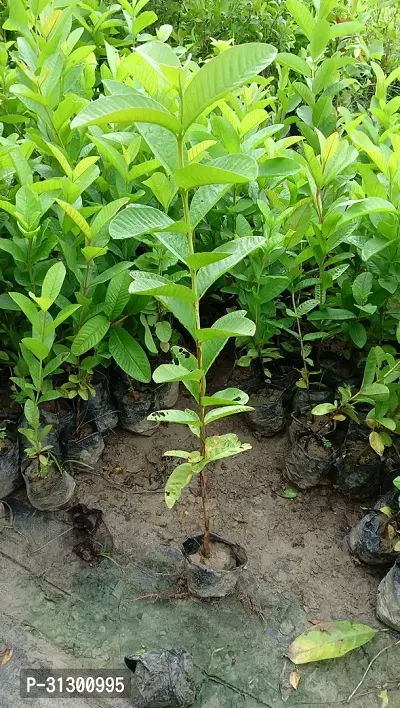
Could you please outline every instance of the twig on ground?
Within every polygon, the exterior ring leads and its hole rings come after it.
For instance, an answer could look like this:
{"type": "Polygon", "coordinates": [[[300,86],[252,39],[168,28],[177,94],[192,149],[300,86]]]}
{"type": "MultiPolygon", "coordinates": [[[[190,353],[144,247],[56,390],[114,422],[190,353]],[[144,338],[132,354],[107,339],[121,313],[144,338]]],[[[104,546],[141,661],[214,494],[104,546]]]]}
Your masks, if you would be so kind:
{"type": "Polygon", "coordinates": [[[355,695],[362,684],[375,661],[385,652],[399,645],[400,645],[400,640],[392,644],[387,646],[380,650],[373,658],[370,662],[361,679],[353,691],[349,696],[346,703],[349,703],[355,695]]]}
{"type": "Polygon", "coordinates": [[[209,680],[213,682],[221,685],[228,688],[236,693],[245,697],[251,698],[261,705],[265,706],[268,708],[273,708],[272,704],[266,702],[261,699],[252,693],[243,689],[242,689],[219,677],[202,670],[203,675],[209,680]]]}
{"type": "Polygon", "coordinates": [[[0,553],[3,557],[19,566],[33,577],[37,582],[43,581],[63,594],[83,603],[85,602],[82,598],[61,587],[55,583],[47,579],[44,574],[35,574],[30,568],[11,556],[10,556],[0,549],[0,553]]]}
{"type": "Polygon", "coordinates": [[[32,550],[33,554],[38,552],[59,538],[68,533],[74,528],[73,526],[69,526],[69,528],[59,534],[41,546],[32,550]]]}

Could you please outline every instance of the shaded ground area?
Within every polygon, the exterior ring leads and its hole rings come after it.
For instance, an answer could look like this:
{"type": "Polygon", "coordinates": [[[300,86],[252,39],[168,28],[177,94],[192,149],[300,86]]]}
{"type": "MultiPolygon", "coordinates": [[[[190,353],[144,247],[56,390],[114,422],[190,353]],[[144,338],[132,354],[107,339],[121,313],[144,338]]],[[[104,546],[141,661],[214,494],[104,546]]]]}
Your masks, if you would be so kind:
{"type": "MultiPolygon", "coordinates": [[[[181,588],[181,559],[178,540],[200,528],[200,502],[195,482],[172,513],[164,507],[162,489],[168,470],[160,455],[166,449],[185,447],[191,438],[181,426],[162,427],[152,438],[140,438],[124,432],[109,433],[101,467],[78,478],[77,501],[102,509],[116,548],[97,565],[87,565],[72,552],[74,541],[67,513],[42,514],[29,507],[23,494],[10,501],[14,528],[5,528],[0,535],[0,644],[14,647],[14,657],[0,670],[0,707],[7,708],[43,704],[18,697],[18,674],[20,667],[121,667],[125,655],[148,649],[182,647],[192,652],[199,672],[199,691],[195,708],[256,708],[260,706],[336,706],[344,703],[361,678],[371,659],[381,648],[399,639],[393,634],[381,633],[368,645],[339,660],[302,667],[298,692],[290,688],[288,681],[293,665],[283,657],[288,644],[315,619],[353,619],[379,626],[373,614],[380,573],[355,564],[346,551],[347,530],[362,513],[358,507],[346,503],[335,490],[323,486],[292,501],[279,497],[285,485],[282,470],[287,443],[285,436],[257,441],[238,418],[233,426],[229,420],[215,426],[215,433],[233,430],[254,446],[251,452],[216,465],[210,476],[211,505],[215,531],[246,546],[250,566],[236,596],[212,603],[170,597],[181,588]]],[[[379,656],[351,705],[361,708],[382,708],[381,690],[388,688],[389,706],[400,707],[400,646],[379,656]]],[[[87,705],[125,708],[130,701],[89,699],[87,705]]],[[[75,698],[74,707],[87,706],[85,701],[75,698]]]]}

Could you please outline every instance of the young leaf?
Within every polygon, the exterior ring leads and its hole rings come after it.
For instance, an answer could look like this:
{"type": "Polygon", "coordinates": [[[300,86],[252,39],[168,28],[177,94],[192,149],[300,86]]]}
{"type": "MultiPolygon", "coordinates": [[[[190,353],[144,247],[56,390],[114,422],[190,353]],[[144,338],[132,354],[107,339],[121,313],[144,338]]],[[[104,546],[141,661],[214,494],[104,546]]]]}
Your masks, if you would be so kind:
{"type": "Polygon", "coordinates": [[[92,233],[89,225],[82,215],[72,206],[66,202],[56,199],[56,201],[59,205],[72,220],[79,228],[86,238],[90,240],[92,237],[92,233]]]}
{"type": "Polygon", "coordinates": [[[121,327],[111,328],[110,337],[110,352],[116,362],[124,372],[133,379],[145,383],[149,383],[151,379],[151,370],[149,361],[146,354],[140,344],[134,340],[128,332],[121,327]]]}
{"type": "Polygon", "coordinates": [[[312,627],[296,638],[289,647],[288,652],[288,657],[296,664],[300,664],[340,657],[353,650],[363,645],[369,641],[374,637],[378,630],[362,624],[346,620],[342,621],[323,622],[312,627]]]}
{"type": "Polygon", "coordinates": [[[97,315],[85,322],[73,340],[71,347],[72,354],[76,356],[80,356],[97,345],[105,336],[109,328],[110,324],[108,319],[101,315],[97,315]]]}

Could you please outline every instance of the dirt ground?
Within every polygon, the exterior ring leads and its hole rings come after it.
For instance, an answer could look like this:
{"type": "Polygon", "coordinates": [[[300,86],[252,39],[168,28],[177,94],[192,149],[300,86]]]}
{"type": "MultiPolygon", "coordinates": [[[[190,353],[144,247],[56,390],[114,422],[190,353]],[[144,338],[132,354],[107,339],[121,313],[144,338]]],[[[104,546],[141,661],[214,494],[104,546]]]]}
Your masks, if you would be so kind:
{"type": "MultiPolygon", "coordinates": [[[[180,575],[174,565],[179,553],[179,542],[186,536],[201,530],[201,503],[196,479],[184,492],[181,500],[171,512],[165,507],[162,490],[170,469],[162,453],[169,449],[190,449],[194,439],[185,426],[163,425],[150,437],[142,437],[120,430],[109,432],[105,437],[106,447],[98,469],[78,473],[76,498],[82,503],[101,509],[114,540],[114,551],[96,567],[88,567],[72,553],[72,539],[65,513],[41,514],[29,508],[23,492],[10,502],[15,522],[0,534],[0,609],[6,625],[23,634],[3,642],[33,640],[36,635],[45,644],[44,655],[50,655],[54,645],[63,649],[63,660],[68,666],[84,665],[84,657],[104,665],[113,661],[113,646],[120,647],[119,661],[128,640],[121,630],[125,620],[133,631],[143,614],[132,601],[151,585],[147,580],[151,574],[161,576],[164,561],[171,588],[180,575]],[[101,609],[101,604],[119,596],[121,583],[126,583],[128,563],[142,575],[129,583],[129,602],[121,615],[120,597],[112,615],[101,609]],[[99,650],[97,640],[99,633],[104,633],[99,650]],[[152,547],[157,558],[152,569],[152,547]],[[97,598],[93,607],[89,599],[95,593],[97,598]],[[120,624],[115,630],[115,615],[120,624]]],[[[242,417],[234,416],[214,424],[213,433],[236,432],[242,441],[251,443],[253,450],[216,464],[208,476],[210,503],[214,531],[245,546],[248,556],[248,574],[255,578],[264,598],[271,598],[271,613],[277,626],[268,630],[274,640],[278,637],[279,657],[287,644],[314,619],[351,619],[378,626],[374,613],[377,587],[384,573],[357,564],[347,551],[348,530],[362,515],[361,504],[347,503],[338,491],[327,484],[300,494],[293,500],[283,499],[282,492],[287,484],[283,476],[284,462],[288,447],[286,433],[267,439],[255,438],[242,417]]],[[[213,611],[216,624],[224,612],[236,614],[230,599],[221,611],[216,603],[196,603],[197,629],[209,647],[213,611]]],[[[217,708],[264,705],[281,706],[288,700],[256,701],[232,698],[215,701],[207,697],[198,703],[199,708],[217,708]]],[[[292,702],[304,706],[335,705],[337,678],[331,678],[324,699],[292,702]]],[[[156,622],[158,603],[151,603],[146,610],[147,625],[153,623],[158,641],[166,634],[156,622]]],[[[356,673],[351,662],[346,669],[349,686],[362,676],[361,665],[356,673]]],[[[0,706],[18,708],[25,704],[21,699],[7,701],[0,691],[0,706]]],[[[250,591],[246,599],[253,610],[257,608],[257,598],[250,591]]],[[[189,398],[182,392],[179,406],[189,407],[189,398]]],[[[381,706],[380,699],[375,702],[357,702],[357,706],[381,706]]],[[[364,650],[358,650],[362,668],[366,669],[364,650]]],[[[400,706],[398,693],[391,698],[390,706],[400,706]]],[[[241,630],[236,621],[233,636],[239,638],[241,630]]],[[[250,619],[248,640],[256,632],[250,619]]],[[[267,635],[261,630],[259,644],[267,635]]],[[[380,686],[386,685],[380,675],[380,686]]],[[[148,625],[144,636],[149,637],[148,625]]]]}

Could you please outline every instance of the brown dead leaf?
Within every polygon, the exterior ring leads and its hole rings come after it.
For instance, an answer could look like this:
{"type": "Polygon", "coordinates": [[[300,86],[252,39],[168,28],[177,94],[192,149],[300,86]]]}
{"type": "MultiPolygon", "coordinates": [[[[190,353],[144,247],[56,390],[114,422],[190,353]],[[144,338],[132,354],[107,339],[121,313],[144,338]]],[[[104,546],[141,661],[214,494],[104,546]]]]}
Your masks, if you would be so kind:
{"type": "Polygon", "coordinates": [[[297,690],[300,682],[301,677],[300,672],[296,670],[297,671],[292,671],[290,675],[289,682],[293,689],[297,690]]]}
{"type": "Polygon", "coordinates": [[[313,619],[308,621],[313,625],[315,625],[315,626],[320,624],[321,622],[321,620],[313,619]]]}
{"type": "Polygon", "coordinates": [[[184,511],[182,510],[181,509],[178,513],[178,520],[181,524],[183,522],[185,515],[184,511]]]}
{"type": "Polygon", "coordinates": [[[0,663],[0,669],[4,666],[9,662],[13,655],[13,650],[11,647],[6,649],[2,655],[0,663]]]}

